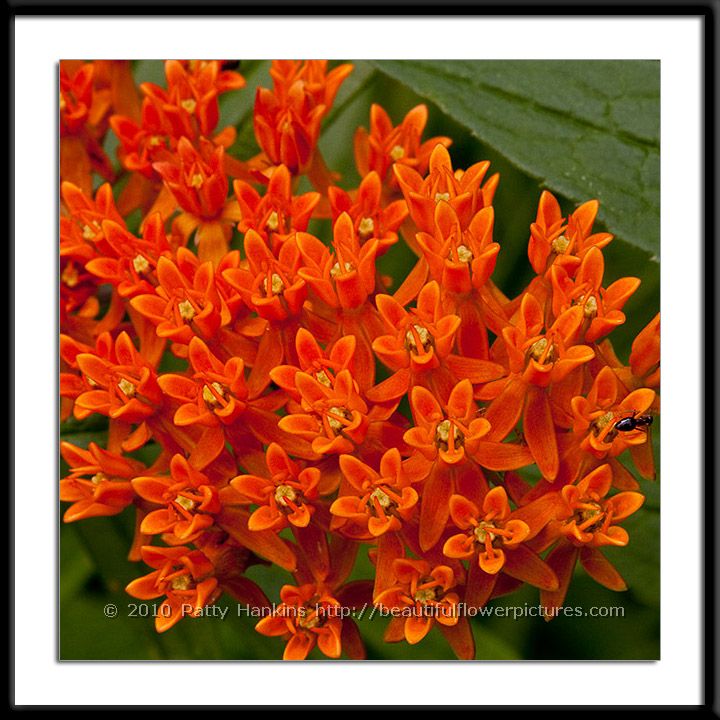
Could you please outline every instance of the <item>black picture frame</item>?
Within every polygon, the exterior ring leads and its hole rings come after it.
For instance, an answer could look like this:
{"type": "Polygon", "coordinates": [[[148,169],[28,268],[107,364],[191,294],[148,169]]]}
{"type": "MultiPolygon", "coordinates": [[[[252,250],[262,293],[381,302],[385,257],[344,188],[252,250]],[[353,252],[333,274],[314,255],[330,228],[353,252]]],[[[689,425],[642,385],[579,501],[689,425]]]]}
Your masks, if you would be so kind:
{"type": "MultiPolygon", "coordinates": [[[[716,450],[720,440],[714,421],[714,411],[720,400],[714,372],[718,356],[717,321],[718,290],[716,278],[720,276],[720,263],[716,252],[718,191],[715,183],[718,164],[717,135],[717,73],[718,56],[716,45],[719,17],[717,0],[700,1],[689,4],[666,2],[635,2],[627,4],[617,0],[602,2],[558,2],[548,3],[508,0],[502,3],[459,1],[441,7],[443,15],[537,15],[544,16],[585,15],[608,16],[697,16],[703,19],[703,147],[704,151],[703,182],[703,276],[698,278],[703,296],[704,362],[701,381],[704,394],[702,403],[704,508],[703,614],[702,703],[696,706],[543,706],[534,710],[574,712],[587,710],[680,712],[693,710],[712,717],[720,717],[720,704],[717,694],[717,547],[719,536],[716,519],[720,514],[720,504],[715,484],[718,474],[716,450]]],[[[358,3],[318,2],[301,4],[266,0],[262,2],[211,2],[202,4],[200,14],[196,3],[165,0],[148,4],[139,0],[113,1],[101,3],[80,1],[56,3],[30,0],[11,0],[7,3],[9,107],[13,107],[14,61],[14,18],[30,15],[84,16],[97,13],[127,16],[147,15],[303,15],[320,16],[334,13],[369,16],[437,15],[438,6],[417,2],[397,2],[389,4],[375,0],[358,3]]],[[[45,706],[15,705],[13,656],[15,643],[27,641],[14,633],[12,594],[9,617],[9,705],[12,710],[52,709],[45,706]]],[[[11,114],[9,142],[8,187],[13,187],[15,157],[11,114]]],[[[477,706],[459,706],[457,710],[524,710],[523,706],[477,706]]],[[[14,514],[11,509],[8,543],[10,569],[14,561],[14,514]]],[[[17,227],[10,196],[7,211],[9,238],[15,238],[17,227]]],[[[356,708],[344,706],[303,706],[303,710],[336,711],[356,708]]],[[[12,451],[15,430],[10,435],[10,478],[20,460],[12,451]]],[[[11,269],[9,309],[12,329],[14,273],[11,269]]],[[[247,711],[281,709],[276,706],[238,706],[247,711]]],[[[14,383],[11,378],[9,410],[12,417],[15,405],[14,383]]],[[[76,705],[61,709],[101,710],[105,707],[76,705]]],[[[9,268],[14,267],[12,242],[9,248],[9,268]]],[[[361,709],[382,710],[382,706],[364,705],[361,709]]],[[[202,709],[202,705],[186,705],[185,710],[202,709]]],[[[444,711],[445,707],[425,706],[427,710],[444,711]]],[[[129,709],[153,709],[157,707],[125,706],[129,709]]],[[[213,709],[233,709],[216,705],[213,709]]]]}

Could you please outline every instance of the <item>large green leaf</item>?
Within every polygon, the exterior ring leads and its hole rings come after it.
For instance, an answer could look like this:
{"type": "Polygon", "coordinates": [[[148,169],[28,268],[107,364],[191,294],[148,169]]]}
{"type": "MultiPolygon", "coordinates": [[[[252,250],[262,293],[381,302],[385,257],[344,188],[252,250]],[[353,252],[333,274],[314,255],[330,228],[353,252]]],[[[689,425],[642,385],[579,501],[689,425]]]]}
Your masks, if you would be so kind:
{"type": "Polygon", "coordinates": [[[374,63],[378,69],[436,104],[442,111],[469,129],[473,134],[551,190],[578,202],[596,198],[602,203],[599,218],[617,236],[659,257],[659,61],[381,61],[374,63]]]}

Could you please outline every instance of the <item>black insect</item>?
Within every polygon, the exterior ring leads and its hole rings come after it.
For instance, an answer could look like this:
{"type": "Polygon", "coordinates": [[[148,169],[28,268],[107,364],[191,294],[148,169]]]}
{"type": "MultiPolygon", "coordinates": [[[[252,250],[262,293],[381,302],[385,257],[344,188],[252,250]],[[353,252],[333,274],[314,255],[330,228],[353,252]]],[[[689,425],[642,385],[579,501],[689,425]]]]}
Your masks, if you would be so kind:
{"type": "Polygon", "coordinates": [[[613,429],[620,432],[629,432],[638,429],[648,428],[653,422],[653,415],[638,415],[636,410],[632,415],[627,417],[622,418],[616,422],[613,429]]]}

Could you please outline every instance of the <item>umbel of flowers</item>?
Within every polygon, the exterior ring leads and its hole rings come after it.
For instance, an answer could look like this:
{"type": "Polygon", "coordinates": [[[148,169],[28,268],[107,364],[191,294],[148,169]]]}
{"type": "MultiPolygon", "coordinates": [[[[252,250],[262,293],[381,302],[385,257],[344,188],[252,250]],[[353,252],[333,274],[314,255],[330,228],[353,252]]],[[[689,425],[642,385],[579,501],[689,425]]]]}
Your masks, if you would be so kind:
{"type": "Polygon", "coordinates": [[[563,604],[577,563],[601,586],[623,591],[625,583],[602,549],[629,543],[623,523],[645,500],[628,463],[644,478],[655,477],[647,421],[659,408],[659,316],[638,334],[626,363],[616,355],[609,337],[625,320],[623,307],[640,283],[635,277],[605,281],[603,251],[613,236],[592,230],[599,203],[592,199],[566,214],[552,194],[543,191],[529,237],[528,259],[536,276],[517,297],[508,297],[492,280],[500,246],[493,238],[493,196],[500,180],[483,160],[463,169],[453,166],[445,137],[422,139],[428,111],[419,105],[396,125],[378,104],[370,108],[369,129],[359,128],[353,137],[359,187],[345,189],[318,146],[324,120],[352,66],[278,60],[271,65],[272,87],[256,90],[253,120],[259,154],[246,158],[234,152],[235,128],[218,128],[220,95],[243,90],[244,78],[223,61],[167,61],[165,87],[134,83],[128,62],[63,62],[60,73],[61,183],[60,254],[60,388],[63,418],[102,415],[109,420],[106,446],[60,444],[69,472],[60,482],[66,522],[133,511],[137,527],[129,558],[138,562],[138,577],[126,589],[136,599],[161,599],[155,627],[162,633],[224,595],[260,608],[274,608],[255,627],[261,634],[285,638],[285,659],[304,659],[315,646],[327,657],[364,658],[363,640],[353,619],[337,609],[367,605],[399,611],[386,627],[386,641],[419,643],[435,624],[459,658],[474,658],[475,648],[464,606],[480,607],[529,583],[549,613],[563,604]],[[396,243],[406,243],[418,258],[399,283],[378,272],[378,260],[396,243]],[[279,597],[269,598],[245,571],[257,562],[273,563],[289,575],[279,597]],[[375,571],[371,577],[355,577],[356,557],[368,554],[375,571]],[[119,166],[104,153],[106,135],[115,134],[119,166]],[[327,219],[327,236],[310,233],[310,220],[327,219]],[[136,459],[144,445],[154,450],[147,465],[136,459]],[[161,370],[168,355],[175,357],[172,373],[161,370]],[[298,191],[303,176],[314,190],[298,191]]]}

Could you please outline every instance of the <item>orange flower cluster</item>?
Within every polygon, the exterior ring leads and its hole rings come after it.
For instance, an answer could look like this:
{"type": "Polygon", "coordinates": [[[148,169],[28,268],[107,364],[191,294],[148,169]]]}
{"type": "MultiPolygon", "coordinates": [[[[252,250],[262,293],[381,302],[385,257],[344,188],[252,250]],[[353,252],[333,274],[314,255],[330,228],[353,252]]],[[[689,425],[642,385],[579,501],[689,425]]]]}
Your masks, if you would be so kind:
{"type": "Polygon", "coordinates": [[[601,548],[629,543],[621,522],[644,503],[627,460],[646,478],[655,477],[648,427],[659,406],[659,315],[637,336],[627,365],[617,357],[607,336],[626,319],[621,309],[640,284],[634,277],[605,282],[603,250],[613,236],[592,230],[599,203],[591,199],[566,216],[551,193],[543,191],[527,247],[535,277],[517,297],[508,298],[492,279],[500,246],[493,238],[493,198],[499,179],[483,161],[461,170],[452,166],[447,138],[422,139],[428,110],[414,107],[397,127],[378,104],[371,108],[369,129],[355,133],[355,158],[362,181],[355,189],[341,189],[317,147],[322,125],[351,66],[316,62],[274,61],[271,87],[256,90],[253,128],[261,152],[251,159],[233,156],[234,128],[219,129],[219,95],[244,87],[242,75],[221,61],[166,62],[166,87],[133,84],[128,62],[63,63],[61,67],[60,378],[63,418],[108,417],[107,447],[60,445],[70,473],[60,482],[66,522],[134,510],[138,521],[130,558],[150,568],[126,588],[137,599],[164,599],[155,624],[160,633],[226,594],[267,612],[256,631],[286,638],[285,659],[303,659],[315,646],[328,657],[365,657],[358,625],[344,610],[368,605],[392,611],[385,639],[418,643],[435,624],[460,658],[473,658],[476,650],[463,605],[477,607],[530,583],[546,608],[561,607],[578,560],[593,580],[616,591],[626,585],[601,548]],[[397,288],[377,268],[380,257],[400,241],[408,244],[418,259],[397,288]],[[274,563],[294,578],[272,602],[245,571],[255,562],[274,563]],[[102,149],[107,132],[115,133],[121,170],[116,171],[102,149]],[[369,554],[375,576],[358,580],[353,574],[358,554],[369,554]],[[316,219],[327,221],[327,238],[308,231],[316,219]],[[93,172],[109,180],[92,193],[93,172]],[[301,178],[315,190],[298,191],[301,178]]]}

